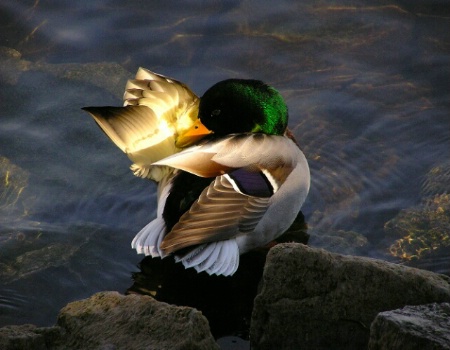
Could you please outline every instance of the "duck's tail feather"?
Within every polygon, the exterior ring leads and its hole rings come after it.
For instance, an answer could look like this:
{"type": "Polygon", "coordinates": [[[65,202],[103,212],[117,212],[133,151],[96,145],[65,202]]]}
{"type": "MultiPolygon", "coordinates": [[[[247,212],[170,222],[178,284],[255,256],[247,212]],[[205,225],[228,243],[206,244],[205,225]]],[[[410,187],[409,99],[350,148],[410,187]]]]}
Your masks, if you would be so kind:
{"type": "Polygon", "coordinates": [[[150,255],[153,257],[159,257],[163,258],[167,255],[160,248],[161,243],[166,233],[166,228],[165,223],[162,217],[157,217],[144,227],[140,232],[136,234],[131,244],[131,247],[136,250],[138,254],[150,255]]]}
{"type": "Polygon", "coordinates": [[[193,267],[198,272],[204,271],[211,275],[214,274],[228,276],[233,275],[236,271],[239,265],[239,249],[235,239],[231,239],[227,240],[203,244],[195,248],[185,255],[183,256],[176,256],[175,258],[177,262],[181,262],[187,268],[193,267]]]}

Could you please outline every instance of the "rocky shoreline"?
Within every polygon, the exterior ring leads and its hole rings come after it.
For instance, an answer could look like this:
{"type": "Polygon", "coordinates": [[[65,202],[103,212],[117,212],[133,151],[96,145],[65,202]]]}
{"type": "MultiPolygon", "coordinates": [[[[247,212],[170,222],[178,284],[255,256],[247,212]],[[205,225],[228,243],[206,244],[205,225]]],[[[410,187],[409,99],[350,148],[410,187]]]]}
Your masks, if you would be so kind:
{"type": "MultiPolygon", "coordinates": [[[[272,248],[268,255],[259,293],[255,299],[250,331],[251,349],[331,349],[404,349],[407,343],[409,349],[450,349],[450,280],[448,276],[368,258],[336,254],[295,243],[283,243],[272,248]]],[[[211,333],[208,322],[201,312],[191,307],[177,306],[157,301],[150,297],[133,294],[125,296],[115,292],[100,292],[87,299],[70,303],[60,311],[56,326],[38,328],[33,325],[17,325],[0,328],[0,348],[6,350],[29,349],[48,350],[71,349],[220,349],[211,333]]]]}

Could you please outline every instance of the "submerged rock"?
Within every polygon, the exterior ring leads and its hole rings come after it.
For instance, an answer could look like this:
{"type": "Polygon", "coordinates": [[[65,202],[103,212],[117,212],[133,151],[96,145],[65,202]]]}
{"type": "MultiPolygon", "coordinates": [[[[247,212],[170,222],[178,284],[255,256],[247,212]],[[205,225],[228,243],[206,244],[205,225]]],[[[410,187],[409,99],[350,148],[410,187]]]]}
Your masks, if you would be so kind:
{"type": "Polygon", "coordinates": [[[371,331],[369,345],[369,349],[373,350],[389,348],[393,350],[398,349],[437,350],[450,349],[450,303],[445,303],[439,304],[433,303],[433,304],[414,306],[407,306],[398,310],[388,311],[378,314],[371,326],[371,331]]]}
{"type": "Polygon", "coordinates": [[[13,221],[15,216],[23,216],[25,211],[23,207],[23,203],[18,203],[25,188],[27,187],[28,183],[29,174],[24,170],[18,166],[10,162],[10,160],[0,154],[0,224],[4,224],[5,220],[13,221]]]}
{"type": "Polygon", "coordinates": [[[6,84],[15,85],[23,74],[30,71],[43,72],[50,74],[58,78],[89,83],[113,94],[121,97],[123,93],[123,88],[127,82],[133,75],[117,63],[106,62],[81,64],[75,63],[56,64],[41,62],[33,62],[22,58],[22,54],[18,51],[12,48],[0,46],[0,75],[6,84]]]}
{"type": "Polygon", "coordinates": [[[438,302],[450,301],[450,278],[443,275],[368,258],[339,255],[297,244],[279,244],[269,252],[263,276],[261,293],[255,298],[250,334],[253,349],[332,349],[367,349],[370,325],[379,312],[400,308],[406,305],[414,305],[438,302]]]}
{"type": "MultiPolygon", "coordinates": [[[[311,235],[310,245],[317,248],[323,248],[328,251],[343,254],[354,255],[358,255],[363,251],[369,246],[369,242],[367,238],[361,234],[353,231],[343,231],[345,230],[331,231],[331,230],[325,234],[320,233],[311,235]]],[[[311,230],[315,233],[314,230],[315,229],[311,230]]]]}
{"type": "MultiPolygon", "coordinates": [[[[448,256],[450,248],[450,161],[444,161],[431,168],[425,177],[421,189],[421,193],[422,197],[421,201],[417,206],[400,211],[397,215],[385,224],[384,228],[387,235],[395,239],[389,248],[391,255],[402,259],[410,265],[417,266],[421,266],[421,261],[428,259],[433,258],[437,261],[441,256],[448,256]]],[[[447,267],[440,270],[446,273],[449,271],[447,263],[447,267]]]]}
{"type": "Polygon", "coordinates": [[[427,197],[448,193],[450,192],[450,159],[439,163],[431,168],[425,177],[421,188],[421,192],[422,196],[427,197]]]}
{"type": "Polygon", "coordinates": [[[385,231],[390,235],[396,237],[400,237],[390,246],[389,250],[392,255],[403,259],[407,261],[412,260],[417,260],[429,255],[444,250],[450,251],[450,194],[443,194],[433,196],[417,207],[403,210],[394,218],[385,224],[385,231]]]}
{"type": "Polygon", "coordinates": [[[125,296],[115,292],[100,292],[87,299],[70,303],[62,309],[58,317],[57,327],[39,328],[31,325],[0,327],[0,348],[4,350],[37,349],[53,350],[72,349],[201,349],[209,350],[219,348],[209,330],[208,322],[201,312],[189,307],[179,307],[159,302],[148,296],[131,295],[125,296]]]}

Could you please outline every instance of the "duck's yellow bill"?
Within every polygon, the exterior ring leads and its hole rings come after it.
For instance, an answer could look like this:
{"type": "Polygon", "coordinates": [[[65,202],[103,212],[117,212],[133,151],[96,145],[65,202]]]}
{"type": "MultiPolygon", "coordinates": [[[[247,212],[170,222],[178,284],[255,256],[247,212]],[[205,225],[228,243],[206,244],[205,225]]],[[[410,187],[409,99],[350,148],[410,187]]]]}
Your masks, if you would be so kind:
{"type": "Polygon", "coordinates": [[[198,118],[193,125],[188,129],[184,132],[178,136],[175,143],[178,148],[184,148],[196,143],[198,141],[210,134],[214,132],[206,128],[202,122],[198,118]]]}

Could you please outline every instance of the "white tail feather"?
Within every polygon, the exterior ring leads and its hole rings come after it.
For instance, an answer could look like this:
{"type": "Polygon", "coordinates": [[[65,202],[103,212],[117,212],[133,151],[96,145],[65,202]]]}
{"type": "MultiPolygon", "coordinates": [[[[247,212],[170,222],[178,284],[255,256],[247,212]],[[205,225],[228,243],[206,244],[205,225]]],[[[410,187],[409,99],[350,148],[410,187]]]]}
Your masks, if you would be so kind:
{"type": "Polygon", "coordinates": [[[211,268],[216,261],[219,255],[220,251],[219,249],[214,249],[213,251],[202,263],[198,264],[196,270],[199,272],[205,271],[211,268]]]}
{"type": "Polygon", "coordinates": [[[214,242],[210,244],[203,244],[198,247],[183,257],[175,260],[178,262],[178,261],[182,261],[184,266],[187,268],[193,267],[198,265],[202,263],[205,259],[205,257],[209,257],[214,250],[216,243],[214,242]]]}
{"type": "Polygon", "coordinates": [[[165,257],[166,255],[160,250],[160,245],[166,233],[166,228],[165,223],[162,217],[158,217],[152,221],[148,224],[136,235],[131,244],[131,247],[136,250],[138,254],[150,255],[153,257],[165,257]]]}
{"type": "Polygon", "coordinates": [[[236,271],[239,265],[239,251],[237,243],[235,239],[230,239],[230,240],[214,242],[206,244],[203,244],[194,249],[188,254],[182,257],[176,257],[176,262],[182,262],[186,269],[192,267],[198,272],[204,271],[211,275],[214,274],[228,276],[233,275],[236,271]]]}

